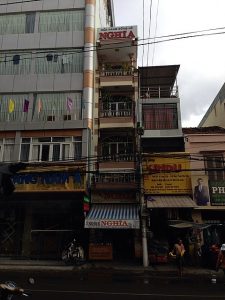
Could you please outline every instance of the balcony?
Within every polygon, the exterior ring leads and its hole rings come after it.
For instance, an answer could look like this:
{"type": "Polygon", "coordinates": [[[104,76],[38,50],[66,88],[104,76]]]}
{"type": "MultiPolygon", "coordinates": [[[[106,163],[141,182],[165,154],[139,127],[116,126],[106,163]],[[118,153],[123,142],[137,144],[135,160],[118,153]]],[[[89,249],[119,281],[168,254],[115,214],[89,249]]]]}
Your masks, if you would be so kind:
{"type": "Polygon", "coordinates": [[[100,87],[109,86],[115,86],[113,85],[120,86],[133,86],[135,81],[134,78],[135,75],[137,79],[137,71],[134,67],[130,66],[113,66],[113,65],[106,68],[103,65],[99,73],[100,83],[100,87]]]}
{"type": "Polygon", "coordinates": [[[100,104],[99,117],[99,121],[100,129],[105,128],[109,128],[134,127],[134,116],[133,118],[134,110],[134,106],[131,98],[130,97],[110,95],[104,95],[100,104]]]}
{"type": "Polygon", "coordinates": [[[123,190],[125,189],[134,190],[137,188],[137,184],[136,180],[135,175],[134,173],[100,173],[102,174],[94,175],[92,178],[92,188],[96,190],[123,190]]]}

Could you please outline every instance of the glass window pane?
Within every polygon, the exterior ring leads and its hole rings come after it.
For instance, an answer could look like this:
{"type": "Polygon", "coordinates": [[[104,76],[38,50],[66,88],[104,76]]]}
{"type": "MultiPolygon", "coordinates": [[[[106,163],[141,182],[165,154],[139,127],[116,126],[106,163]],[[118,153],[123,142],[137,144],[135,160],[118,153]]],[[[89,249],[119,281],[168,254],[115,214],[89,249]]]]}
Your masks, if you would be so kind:
{"type": "Polygon", "coordinates": [[[25,32],[28,33],[32,33],[34,32],[35,20],[35,15],[37,14],[33,13],[28,13],[27,12],[26,17],[25,32]]]}
{"type": "Polygon", "coordinates": [[[5,144],[3,152],[3,161],[5,162],[9,162],[13,161],[13,157],[14,145],[10,144],[7,145],[5,144]]]}
{"type": "Polygon", "coordinates": [[[50,145],[42,145],[41,162],[42,161],[49,161],[49,155],[50,145]]]}
{"type": "Polygon", "coordinates": [[[59,161],[60,159],[60,144],[54,144],[53,147],[52,161],[59,161]]]}
{"type": "Polygon", "coordinates": [[[33,145],[32,150],[32,161],[39,161],[40,151],[40,145],[33,145]]]}
{"type": "Polygon", "coordinates": [[[62,160],[69,160],[70,158],[70,145],[68,144],[63,144],[62,147],[62,160]]]}
{"type": "Polygon", "coordinates": [[[29,161],[29,156],[30,144],[22,144],[21,147],[20,160],[23,161],[29,161]]]}

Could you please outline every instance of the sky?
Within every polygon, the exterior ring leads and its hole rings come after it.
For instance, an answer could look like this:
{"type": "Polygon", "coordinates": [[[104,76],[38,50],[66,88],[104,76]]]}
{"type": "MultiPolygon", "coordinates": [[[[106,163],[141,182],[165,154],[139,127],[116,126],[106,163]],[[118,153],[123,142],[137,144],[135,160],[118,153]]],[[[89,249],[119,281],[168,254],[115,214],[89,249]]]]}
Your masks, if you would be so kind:
{"type": "MultiPolygon", "coordinates": [[[[218,31],[211,31],[209,33],[224,32],[224,34],[188,38],[143,46],[145,51],[141,45],[138,49],[138,66],[176,65],[181,65],[177,76],[178,82],[181,110],[182,127],[196,127],[199,123],[222,86],[225,81],[225,20],[224,16],[225,10],[225,0],[114,0],[115,26],[138,25],[138,39],[148,38],[150,33],[151,38],[163,36],[188,32],[199,31],[217,28],[223,28],[218,31]],[[144,3],[144,25],[143,22],[143,1],[144,3]]],[[[200,34],[207,33],[202,31],[200,34]]],[[[147,43],[148,39],[143,41],[147,43]]],[[[143,43],[142,39],[139,43],[143,43]]]]}

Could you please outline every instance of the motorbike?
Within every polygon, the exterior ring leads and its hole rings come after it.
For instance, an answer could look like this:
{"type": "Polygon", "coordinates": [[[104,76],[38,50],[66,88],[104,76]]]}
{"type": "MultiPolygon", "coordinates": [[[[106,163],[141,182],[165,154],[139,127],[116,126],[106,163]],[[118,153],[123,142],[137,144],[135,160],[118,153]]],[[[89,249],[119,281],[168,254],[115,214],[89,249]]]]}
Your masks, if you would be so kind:
{"type": "Polygon", "coordinates": [[[0,285],[0,299],[3,300],[12,300],[14,297],[19,296],[29,296],[29,294],[25,293],[23,288],[19,287],[15,282],[11,281],[7,281],[1,284],[0,285]]]}
{"type": "Polygon", "coordinates": [[[80,265],[85,263],[85,259],[84,250],[82,246],[75,240],[77,239],[73,239],[66,247],[62,252],[62,259],[66,265],[80,265]]]}

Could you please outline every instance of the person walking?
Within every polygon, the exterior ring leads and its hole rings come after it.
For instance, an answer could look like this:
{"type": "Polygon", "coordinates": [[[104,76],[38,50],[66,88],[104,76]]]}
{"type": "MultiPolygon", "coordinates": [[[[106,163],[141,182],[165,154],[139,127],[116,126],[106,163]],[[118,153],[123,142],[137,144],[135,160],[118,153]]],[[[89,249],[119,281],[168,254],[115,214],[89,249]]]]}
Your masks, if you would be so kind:
{"type": "Polygon", "coordinates": [[[221,249],[220,247],[220,251],[218,255],[216,266],[216,271],[218,272],[220,268],[223,270],[225,276],[225,244],[222,244],[221,249]]]}
{"type": "Polygon", "coordinates": [[[178,269],[178,273],[181,278],[183,274],[184,260],[184,258],[185,248],[181,239],[179,239],[178,238],[177,243],[174,244],[174,247],[172,252],[176,255],[176,264],[178,269]]]}

